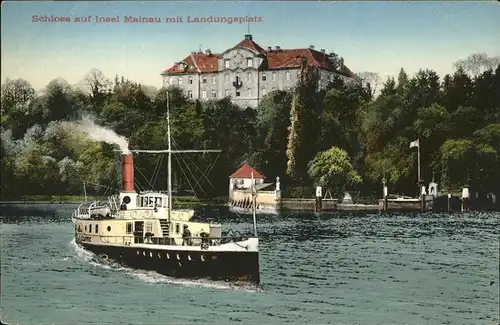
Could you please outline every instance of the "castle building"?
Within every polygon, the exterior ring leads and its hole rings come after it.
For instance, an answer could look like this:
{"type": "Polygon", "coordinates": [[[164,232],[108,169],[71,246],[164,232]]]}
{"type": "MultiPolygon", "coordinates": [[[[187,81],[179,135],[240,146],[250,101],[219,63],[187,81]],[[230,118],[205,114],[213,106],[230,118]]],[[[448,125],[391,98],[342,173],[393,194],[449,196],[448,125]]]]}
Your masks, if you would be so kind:
{"type": "Polygon", "coordinates": [[[189,99],[215,100],[230,96],[233,103],[241,107],[249,107],[256,108],[263,96],[272,91],[291,89],[297,82],[300,70],[302,57],[306,59],[307,63],[316,67],[320,74],[320,87],[324,87],[337,76],[342,77],[347,82],[355,80],[355,74],[344,65],[343,60],[334,53],[328,53],[322,48],[319,52],[312,47],[300,49],[281,49],[279,45],[274,48],[269,47],[265,50],[252,40],[252,35],[245,35],[244,39],[233,47],[226,50],[220,54],[215,54],[208,50],[204,52],[193,52],[183,60],[162,72],[164,87],[175,85],[184,90],[189,99]]]}

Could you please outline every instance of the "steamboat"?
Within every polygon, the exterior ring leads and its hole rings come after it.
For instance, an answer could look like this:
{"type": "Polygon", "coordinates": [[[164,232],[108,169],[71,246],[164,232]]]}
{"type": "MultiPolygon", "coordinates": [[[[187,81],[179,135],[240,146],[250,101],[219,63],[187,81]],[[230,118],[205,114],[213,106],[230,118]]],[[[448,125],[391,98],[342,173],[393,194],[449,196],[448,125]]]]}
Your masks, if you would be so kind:
{"type": "Polygon", "coordinates": [[[121,163],[122,185],[120,192],[109,197],[104,201],[82,202],[74,212],[72,218],[75,229],[75,242],[83,248],[94,253],[101,258],[108,259],[133,268],[155,271],[164,275],[181,278],[205,278],[242,283],[260,284],[259,255],[259,240],[257,235],[255,211],[253,215],[254,234],[244,238],[235,236],[226,236],[222,230],[222,224],[214,222],[194,220],[194,209],[172,209],[171,160],[172,153],[206,152],[219,150],[193,150],[175,151],[171,149],[169,110],[167,106],[167,132],[168,150],[133,150],[121,152],[121,163]],[[134,178],[133,153],[168,153],[168,189],[166,193],[161,191],[149,191],[139,192],[134,189],[134,178]]]}

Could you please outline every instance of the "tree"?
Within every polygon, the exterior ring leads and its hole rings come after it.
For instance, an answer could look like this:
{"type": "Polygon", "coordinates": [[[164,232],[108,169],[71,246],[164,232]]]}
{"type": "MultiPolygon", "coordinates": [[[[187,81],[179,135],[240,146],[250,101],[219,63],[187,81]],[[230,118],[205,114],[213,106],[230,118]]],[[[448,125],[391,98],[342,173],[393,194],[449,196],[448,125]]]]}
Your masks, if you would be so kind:
{"type": "Polygon", "coordinates": [[[16,79],[14,80],[6,79],[5,83],[1,87],[1,104],[2,126],[11,129],[14,137],[16,138],[21,137],[24,133],[32,124],[36,123],[39,116],[33,111],[33,106],[36,94],[30,83],[22,79],[16,79]]]}
{"type": "Polygon", "coordinates": [[[90,92],[90,100],[94,111],[98,113],[101,111],[104,104],[108,97],[111,93],[112,89],[111,88],[112,84],[110,80],[106,78],[100,70],[93,68],[88,72],[83,81],[88,88],[90,92]]]}
{"type": "Polygon", "coordinates": [[[500,63],[500,56],[490,57],[485,53],[473,53],[465,59],[459,60],[454,63],[455,68],[460,69],[472,74],[473,76],[477,76],[486,71],[495,69],[500,63]]]}
{"type": "Polygon", "coordinates": [[[371,95],[373,98],[377,92],[378,88],[380,84],[380,76],[378,73],[365,71],[367,72],[362,72],[357,74],[367,85],[371,90],[371,95]]]}
{"type": "Polygon", "coordinates": [[[257,111],[256,122],[256,136],[252,142],[252,148],[251,165],[256,167],[266,175],[274,175],[282,177],[285,176],[287,167],[287,157],[286,153],[288,137],[288,129],[290,125],[290,112],[292,100],[292,93],[287,91],[275,91],[266,95],[259,104],[257,111]]]}
{"type": "Polygon", "coordinates": [[[302,183],[306,181],[308,177],[307,168],[308,163],[315,153],[316,133],[314,127],[316,123],[316,118],[315,113],[317,108],[316,97],[318,86],[319,77],[316,69],[307,64],[307,60],[303,58],[298,82],[295,88],[292,102],[290,130],[288,138],[287,153],[288,160],[287,165],[287,174],[291,176],[295,181],[302,183]]]}
{"type": "Polygon", "coordinates": [[[329,188],[331,188],[336,195],[342,195],[346,189],[356,184],[361,183],[362,179],[353,168],[349,160],[349,157],[346,151],[336,147],[332,147],[331,149],[318,153],[314,159],[309,164],[309,172],[310,176],[317,185],[329,188]]]}

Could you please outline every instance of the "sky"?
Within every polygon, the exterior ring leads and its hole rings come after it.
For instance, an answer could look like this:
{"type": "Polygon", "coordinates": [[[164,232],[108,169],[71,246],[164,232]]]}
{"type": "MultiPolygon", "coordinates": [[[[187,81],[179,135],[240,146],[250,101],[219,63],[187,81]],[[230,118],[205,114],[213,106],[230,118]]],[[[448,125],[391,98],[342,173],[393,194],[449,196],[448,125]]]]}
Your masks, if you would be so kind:
{"type": "Polygon", "coordinates": [[[397,75],[402,66],[410,75],[422,68],[433,69],[442,76],[453,71],[453,63],[473,53],[483,52],[491,56],[500,55],[500,2],[430,1],[387,2],[369,1],[268,2],[218,1],[151,1],[63,2],[3,1],[1,13],[1,80],[23,78],[39,91],[55,78],[63,78],[73,85],[79,84],[90,69],[97,68],[109,78],[119,75],[149,86],[161,87],[162,81],[161,72],[194,51],[210,49],[215,53],[219,53],[237,44],[250,29],[254,41],[264,48],[278,45],[284,48],[306,48],[310,46],[336,53],[343,57],[346,65],[354,72],[377,72],[384,78],[397,75]],[[211,15],[228,17],[241,16],[262,16],[262,22],[249,23],[187,23],[187,17],[206,17],[211,15]],[[123,23],[124,16],[148,16],[161,18],[183,16],[183,23],[123,23]],[[92,16],[92,22],[33,22],[34,15],[76,18],[92,16]],[[120,23],[94,23],[95,16],[120,18],[120,23]]]}

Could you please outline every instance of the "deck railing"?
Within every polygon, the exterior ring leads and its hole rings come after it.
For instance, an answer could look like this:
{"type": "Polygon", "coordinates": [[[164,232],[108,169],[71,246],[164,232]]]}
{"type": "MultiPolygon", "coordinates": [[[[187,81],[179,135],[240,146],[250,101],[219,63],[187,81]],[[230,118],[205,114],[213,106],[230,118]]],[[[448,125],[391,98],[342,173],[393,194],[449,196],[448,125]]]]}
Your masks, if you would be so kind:
{"type": "MultiPolygon", "coordinates": [[[[202,248],[207,248],[210,246],[218,246],[227,243],[246,240],[250,237],[246,236],[242,236],[236,237],[232,236],[218,237],[193,237],[181,238],[163,237],[141,236],[117,236],[101,235],[99,237],[102,243],[130,245],[132,243],[142,244],[161,245],[188,246],[202,246],[202,248]],[[182,240],[182,244],[178,244],[176,240],[182,240]]],[[[89,238],[90,236],[82,234],[82,238],[89,238]]]]}

